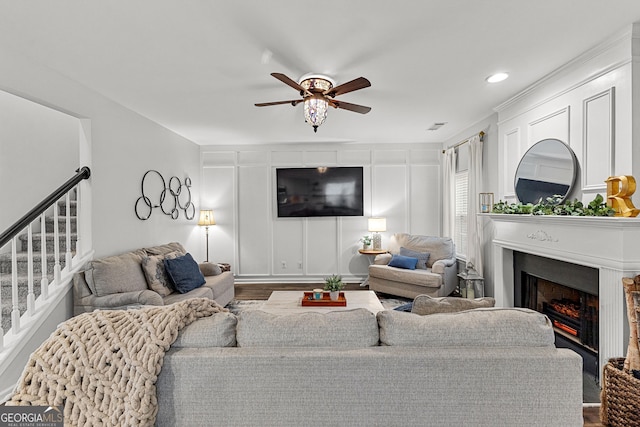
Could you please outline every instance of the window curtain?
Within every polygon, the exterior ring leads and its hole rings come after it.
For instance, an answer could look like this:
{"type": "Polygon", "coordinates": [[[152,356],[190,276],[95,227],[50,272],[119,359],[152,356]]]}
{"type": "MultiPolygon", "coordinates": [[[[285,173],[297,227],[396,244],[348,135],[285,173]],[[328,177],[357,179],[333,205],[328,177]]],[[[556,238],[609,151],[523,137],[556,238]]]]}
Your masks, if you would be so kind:
{"type": "Polygon", "coordinates": [[[455,184],[456,162],[456,152],[455,148],[450,148],[445,151],[444,170],[443,185],[444,183],[443,200],[443,236],[454,238],[455,212],[455,184]]]}
{"type": "Polygon", "coordinates": [[[479,193],[483,188],[482,178],[483,174],[482,162],[483,144],[482,138],[477,134],[468,140],[469,153],[468,192],[467,242],[467,263],[472,265],[479,274],[483,276],[482,250],[481,243],[483,240],[483,231],[481,221],[477,214],[479,210],[479,193]]]}

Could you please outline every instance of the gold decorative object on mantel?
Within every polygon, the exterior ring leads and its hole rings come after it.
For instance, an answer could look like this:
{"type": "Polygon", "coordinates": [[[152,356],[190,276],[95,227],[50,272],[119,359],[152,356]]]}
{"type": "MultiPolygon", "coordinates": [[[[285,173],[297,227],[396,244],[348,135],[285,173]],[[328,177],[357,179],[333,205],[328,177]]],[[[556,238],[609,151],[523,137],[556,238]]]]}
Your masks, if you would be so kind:
{"type": "Polygon", "coordinates": [[[636,189],[636,182],[633,176],[627,175],[623,176],[610,177],[605,181],[607,184],[607,205],[616,211],[614,216],[621,217],[636,217],[640,212],[633,204],[630,198],[634,193],[636,189]]]}

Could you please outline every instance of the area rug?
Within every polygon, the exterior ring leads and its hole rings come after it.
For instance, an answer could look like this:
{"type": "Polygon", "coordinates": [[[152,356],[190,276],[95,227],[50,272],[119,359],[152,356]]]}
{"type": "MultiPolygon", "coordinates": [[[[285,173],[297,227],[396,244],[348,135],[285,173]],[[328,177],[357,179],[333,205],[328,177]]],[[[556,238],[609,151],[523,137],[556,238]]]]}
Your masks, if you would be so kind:
{"type": "MultiPolygon", "coordinates": [[[[247,310],[260,309],[265,302],[265,300],[238,300],[234,299],[226,305],[226,308],[235,315],[239,315],[242,311],[247,310]]],[[[412,301],[412,299],[383,295],[379,295],[378,298],[385,309],[394,309],[400,306],[402,306],[412,301]]]]}

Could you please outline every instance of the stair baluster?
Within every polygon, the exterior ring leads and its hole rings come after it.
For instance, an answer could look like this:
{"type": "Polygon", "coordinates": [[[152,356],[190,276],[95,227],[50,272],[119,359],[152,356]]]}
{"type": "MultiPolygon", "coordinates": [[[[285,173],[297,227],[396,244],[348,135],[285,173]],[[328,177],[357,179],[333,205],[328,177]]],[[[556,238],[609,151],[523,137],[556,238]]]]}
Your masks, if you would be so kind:
{"type": "Polygon", "coordinates": [[[59,207],[57,202],[53,204],[54,214],[54,221],[53,225],[54,229],[54,278],[55,284],[61,283],[61,269],[60,262],[59,233],[59,207]]]}
{"type": "Polygon", "coordinates": [[[41,270],[42,274],[41,279],[41,296],[44,300],[48,299],[48,288],[47,265],[47,252],[46,245],[47,247],[46,236],[46,212],[41,215],[41,233],[41,270]]]}
{"type": "Polygon", "coordinates": [[[32,222],[27,228],[28,243],[27,252],[27,269],[28,273],[27,282],[27,312],[29,316],[33,316],[35,313],[35,298],[33,280],[34,280],[33,267],[33,243],[32,222]]]}
{"type": "Polygon", "coordinates": [[[67,271],[71,271],[72,267],[71,237],[71,226],[70,221],[71,213],[70,192],[67,192],[65,198],[66,207],[65,214],[65,225],[66,227],[65,232],[66,238],[65,267],[67,271]]]}
{"type": "Polygon", "coordinates": [[[20,325],[19,294],[18,286],[17,269],[17,237],[15,237],[11,240],[12,244],[11,250],[12,256],[12,302],[11,323],[13,334],[15,335],[19,333],[20,329],[20,325]]]}

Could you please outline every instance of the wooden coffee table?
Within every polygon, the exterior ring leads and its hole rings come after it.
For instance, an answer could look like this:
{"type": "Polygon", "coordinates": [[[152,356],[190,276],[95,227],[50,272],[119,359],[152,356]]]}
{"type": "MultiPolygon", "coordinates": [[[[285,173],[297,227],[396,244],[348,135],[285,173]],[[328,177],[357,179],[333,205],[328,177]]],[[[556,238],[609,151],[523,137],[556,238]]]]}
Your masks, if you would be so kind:
{"type": "Polygon", "coordinates": [[[347,307],[334,306],[328,307],[318,307],[302,306],[301,302],[303,295],[303,291],[273,291],[270,297],[259,310],[275,314],[288,314],[306,312],[317,312],[324,313],[332,311],[342,311],[363,308],[367,309],[375,314],[380,311],[385,310],[377,297],[374,291],[362,290],[354,291],[343,291],[347,302],[347,307]]]}

